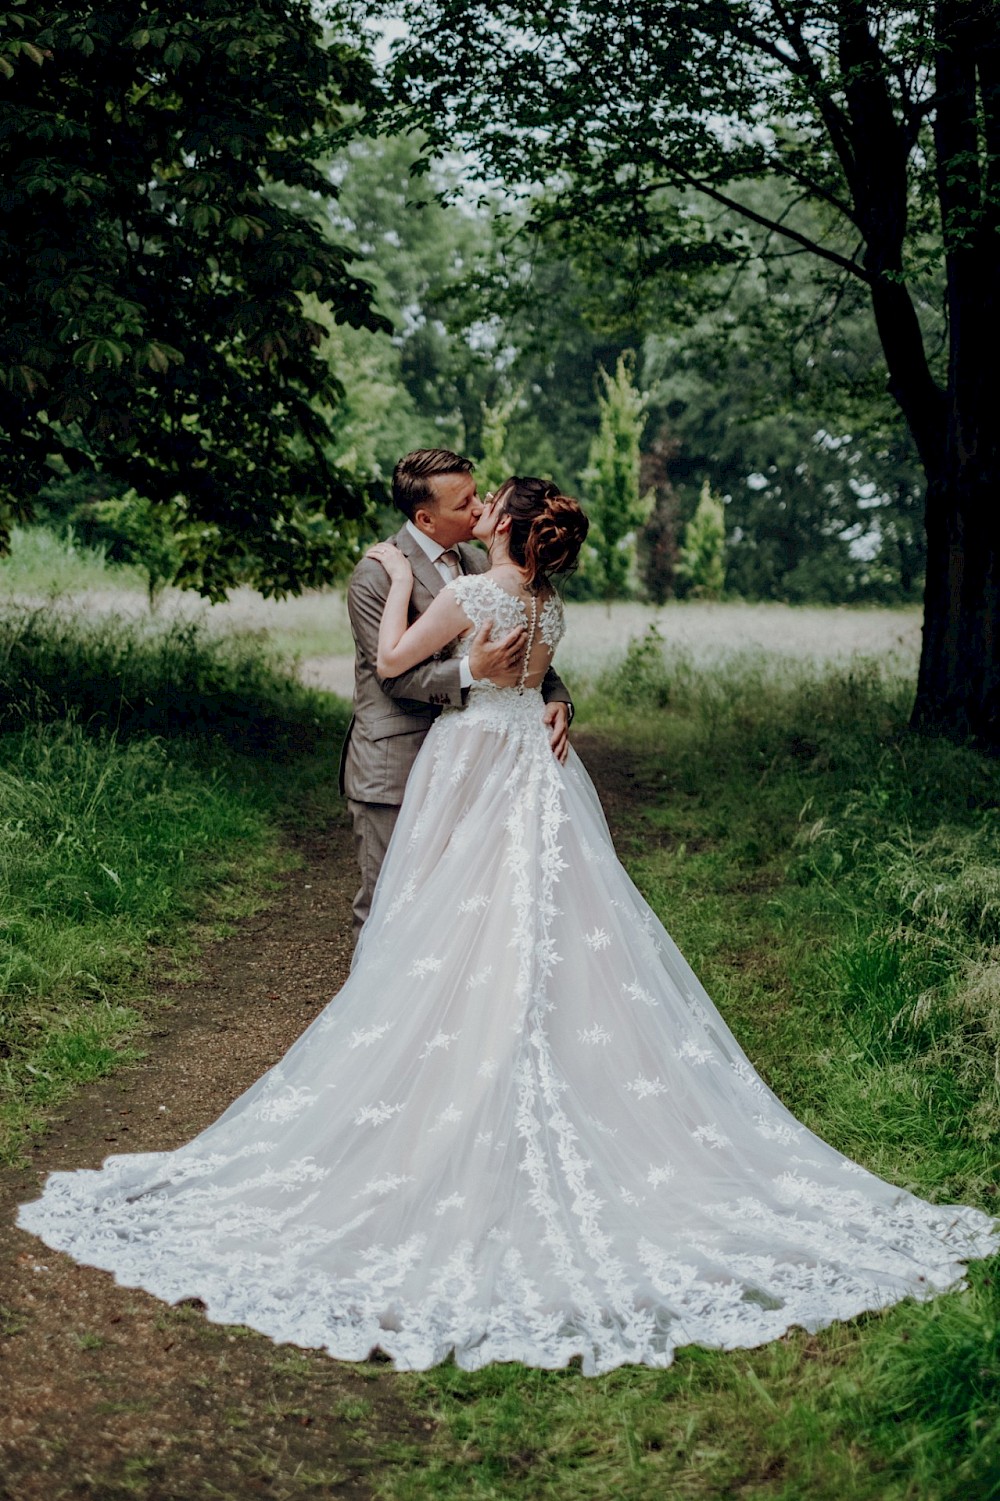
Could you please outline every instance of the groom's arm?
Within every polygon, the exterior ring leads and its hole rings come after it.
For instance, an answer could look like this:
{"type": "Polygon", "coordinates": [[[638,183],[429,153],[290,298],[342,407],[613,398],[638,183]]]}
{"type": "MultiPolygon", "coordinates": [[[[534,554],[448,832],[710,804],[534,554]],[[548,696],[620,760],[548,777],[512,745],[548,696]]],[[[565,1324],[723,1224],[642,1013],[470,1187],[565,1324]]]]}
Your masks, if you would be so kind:
{"type": "Polygon", "coordinates": [[[574,709],[568,690],[558,675],[550,666],[541,685],[541,691],[546,707],[543,718],[548,729],[553,753],[561,763],[565,763],[569,750],[568,732],[574,713],[574,709]]]}
{"type": "Polygon", "coordinates": [[[363,656],[385,693],[395,699],[407,699],[435,705],[463,706],[464,695],[460,680],[460,667],[458,658],[431,659],[393,678],[380,678],[376,671],[379,628],[390,584],[388,574],[376,560],[364,559],[355,567],[348,589],[348,608],[353,634],[363,656]]]}
{"type": "Polygon", "coordinates": [[[555,702],[564,703],[568,706],[571,719],[573,710],[571,695],[558,674],[550,666],[541,684],[541,691],[543,699],[546,704],[555,702]]]}

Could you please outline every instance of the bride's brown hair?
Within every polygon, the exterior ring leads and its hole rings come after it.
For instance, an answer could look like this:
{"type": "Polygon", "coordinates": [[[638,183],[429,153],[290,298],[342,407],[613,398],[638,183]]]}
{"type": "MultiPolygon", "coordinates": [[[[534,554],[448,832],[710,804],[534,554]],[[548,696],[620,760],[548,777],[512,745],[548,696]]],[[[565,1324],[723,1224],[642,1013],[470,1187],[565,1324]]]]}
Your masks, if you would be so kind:
{"type": "Polygon", "coordinates": [[[561,493],[556,484],[538,478],[514,476],[503,482],[496,495],[502,514],[511,518],[508,542],[510,557],[518,566],[526,569],[528,587],[536,591],[546,584],[551,575],[571,572],[576,566],[589,526],[588,518],[577,500],[561,493]]]}

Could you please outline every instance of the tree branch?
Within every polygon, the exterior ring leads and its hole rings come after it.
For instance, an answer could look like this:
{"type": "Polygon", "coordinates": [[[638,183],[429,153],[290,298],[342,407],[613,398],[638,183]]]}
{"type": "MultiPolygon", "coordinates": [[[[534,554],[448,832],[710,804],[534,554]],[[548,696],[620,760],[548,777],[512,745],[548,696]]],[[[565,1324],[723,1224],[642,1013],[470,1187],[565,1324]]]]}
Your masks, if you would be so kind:
{"type": "Polygon", "coordinates": [[[745,218],[774,233],[779,234],[865,282],[869,282],[871,278],[863,266],[820,244],[810,237],[795,229],[746,206],[708,183],[699,180],[692,174],[661,157],[663,164],[673,177],[745,218]]]}
{"type": "Polygon", "coordinates": [[[944,398],[930,371],[920,323],[903,276],[903,248],[907,225],[907,146],[895,115],[886,81],[884,55],[870,29],[867,0],[839,0],[839,58],[848,110],[858,139],[870,143],[857,168],[854,194],[866,243],[864,265],[870,281],[873,309],[890,376],[890,390],[905,414],[928,474],[941,469],[944,438],[944,398]]]}
{"type": "Polygon", "coordinates": [[[772,11],[801,65],[801,75],[810,84],[810,92],[847,179],[850,190],[854,195],[857,160],[851,120],[837,105],[803,34],[801,20],[790,15],[781,0],[771,0],[772,11]]]}
{"type": "Polygon", "coordinates": [[[807,194],[826,202],[856,227],[860,228],[854,206],[806,175],[788,164],[787,160],[779,154],[769,159],[769,164],[776,175],[785,176],[806,190],[807,194]]]}

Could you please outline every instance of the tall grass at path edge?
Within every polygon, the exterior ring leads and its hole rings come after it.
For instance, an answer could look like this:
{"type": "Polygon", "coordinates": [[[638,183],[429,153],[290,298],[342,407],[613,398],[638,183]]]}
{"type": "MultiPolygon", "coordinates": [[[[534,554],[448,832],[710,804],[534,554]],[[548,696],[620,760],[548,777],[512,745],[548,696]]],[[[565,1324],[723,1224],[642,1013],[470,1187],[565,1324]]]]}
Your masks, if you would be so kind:
{"type": "Polygon", "coordinates": [[[338,701],[303,688],[259,643],[221,638],[190,624],[155,629],[110,618],[89,625],[66,614],[8,605],[0,613],[0,1158],[14,1161],[45,1112],[79,1085],[133,1056],[154,982],[184,963],[202,933],[258,906],[290,858],[279,831],[297,821],[322,821],[336,805],[335,766],[346,710],[338,701]]]}

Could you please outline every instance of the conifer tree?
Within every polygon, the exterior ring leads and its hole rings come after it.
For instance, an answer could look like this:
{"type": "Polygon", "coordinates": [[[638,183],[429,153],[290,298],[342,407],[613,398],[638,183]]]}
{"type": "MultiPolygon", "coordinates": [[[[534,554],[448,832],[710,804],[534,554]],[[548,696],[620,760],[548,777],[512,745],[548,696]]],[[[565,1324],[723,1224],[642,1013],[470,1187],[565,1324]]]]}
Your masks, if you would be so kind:
{"type": "Polygon", "coordinates": [[[519,403],[522,392],[521,387],[501,398],[491,405],[483,402],[481,436],[482,456],[477,466],[477,479],[480,495],[493,491],[512,473],[512,467],[506,452],[506,448],[509,425],[519,403]]]}
{"type": "Polygon", "coordinates": [[[649,517],[651,497],[642,495],[640,488],[640,440],[645,421],[645,399],[634,382],[634,359],[628,351],[619,357],[613,377],[601,368],[600,377],[603,390],[599,395],[600,426],[591,444],[588,465],[581,476],[591,526],[585,569],[594,581],[595,591],[606,600],[628,596],[634,567],[636,530],[649,517]]]}
{"type": "Polygon", "coordinates": [[[699,501],[693,517],[686,527],[677,573],[688,581],[690,595],[704,599],[717,599],[722,595],[725,579],[725,521],[722,501],[712,494],[707,479],[702,486],[699,501]]]}

